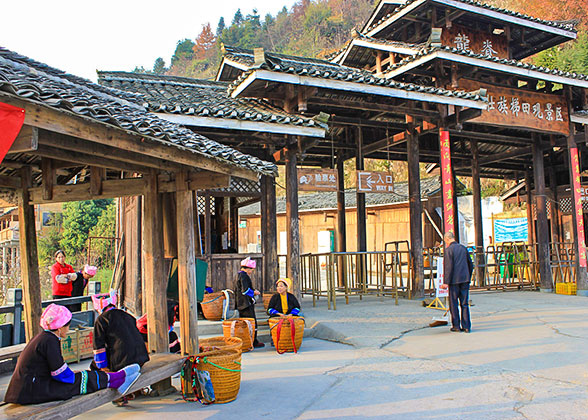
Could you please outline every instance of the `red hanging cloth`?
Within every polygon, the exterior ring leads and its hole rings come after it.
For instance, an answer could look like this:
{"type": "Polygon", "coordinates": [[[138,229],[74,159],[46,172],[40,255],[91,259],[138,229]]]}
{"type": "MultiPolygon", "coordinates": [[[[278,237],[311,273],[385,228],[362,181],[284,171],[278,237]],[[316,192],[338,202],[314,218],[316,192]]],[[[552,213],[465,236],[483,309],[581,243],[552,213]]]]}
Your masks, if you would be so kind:
{"type": "Polygon", "coordinates": [[[12,145],[23,125],[25,117],[25,110],[17,107],[0,102],[0,161],[1,163],[12,145]]]}

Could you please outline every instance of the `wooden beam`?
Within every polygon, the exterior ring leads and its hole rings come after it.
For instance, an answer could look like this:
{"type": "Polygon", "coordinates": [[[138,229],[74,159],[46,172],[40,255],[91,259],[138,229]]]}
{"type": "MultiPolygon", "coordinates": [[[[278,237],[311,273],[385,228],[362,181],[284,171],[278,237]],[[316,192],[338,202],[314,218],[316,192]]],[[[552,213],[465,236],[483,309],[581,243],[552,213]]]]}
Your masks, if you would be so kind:
{"type": "Polygon", "coordinates": [[[422,208],[419,157],[419,138],[414,126],[413,118],[407,115],[406,120],[408,124],[407,136],[408,160],[407,158],[408,174],[410,234],[410,248],[413,264],[412,280],[413,284],[413,296],[417,298],[424,298],[424,270],[423,249],[422,208]]]}
{"type": "Polygon", "coordinates": [[[181,348],[182,354],[187,355],[198,353],[198,316],[196,284],[197,284],[196,273],[195,239],[194,224],[195,218],[193,192],[188,187],[188,177],[186,171],[176,173],[176,212],[177,220],[178,278],[178,283],[181,332],[181,348]]]}
{"type": "Polygon", "coordinates": [[[7,153],[7,154],[18,153],[25,153],[37,150],[38,144],[38,130],[36,127],[32,127],[28,125],[23,125],[17,137],[14,141],[7,153]]]}
{"type": "Polygon", "coordinates": [[[316,107],[321,107],[362,110],[376,112],[384,112],[400,116],[406,114],[408,110],[412,116],[417,117],[434,119],[438,117],[437,111],[430,111],[416,108],[408,109],[402,105],[392,105],[380,103],[372,103],[364,101],[358,101],[338,99],[330,101],[314,97],[316,98],[309,99],[309,106],[316,107]]]}
{"type": "Polygon", "coordinates": [[[66,111],[60,111],[19,99],[0,91],[0,96],[3,102],[26,109],[25,124],[71,136],[123,150],[133,151],[138,154],[137,163],[141,163],[141,156],[148,156],[174,163],[211,171],[230,174],[243,178],[254,180],[258,180],[258,173],[254,171],[207,155],[201,152],[168,142],[136,134],[88,119],[82,116],[66,111]]]}
{"type": "MultiPolygon", "coordinates": [[[[408,131],[406,130],[383,139],[382,139],[364,146],[363,151],[364,155],[371,154],[369,153],[375,152],[381,149],[388,149],[389,146],[395,146],[399,144],[403,143],[407,140],[408,136],[408,131]]],[[[418,135],[425,134],[435,129],[436,125],[424,121],[422,125],[414,128],[414,129],[418,135]]]]}
{"type": "Polygon", "coordinates": [[[5,188],[16,189],[20,189],[21,187],[22,181],[20,177],[18,176],[12,176],[0,175],[0,187],[5,188]]]}
{"type": "Polygon", "coordinates": [[[105,168],[93,166],[90,169],[90,191],[92,195],[100,195],[102,192],[102,185],[104,180],[106,176],[106,172],[105,168]]]}
{"type": "Polygon", "coordinates": [[[51,199],[44,199],[44,189],[40,187],[30,189],[30,204],[42,204],[54,202],[58,202],[79,201],[96,199],[113,198],[140,195],[143,193],[146,183],[144,178],[128,178],[126,179],[108,180],[103,182],[102,193],[98,195],[92,194],[90,183],[63,185],[58,185],[53,187],[51,199]]]}
{"type": "Polygon", "coordinates": [[[482,166],[486,165],[490,163],[498,162],[514,158],[519,158],[528,155],[532,153],[532,147],[526,147],[524,148],[518,148],[515,150],[481,158],[479,160],[479,164],[482,166]]]}
{"type": "Polygon", "coordinates": [[[163,269],[163,238],[161,197],[158,191],[156,174],[154,173],[145,176],[144,203],[143,244],[145,291],[144,296],[146,303],[148,338],[149,352],[165,353],[169,352],[168,341],[167,309],[166,300],[166,276],[163,269]]]}
{"type": "Polygon", "coordinates": [[[298,208],[297,168],[297,162],[296,145],[290,145],[287,151],[286,166],[286,204],[287,248],[287,275],[292,281],[293,285],[293,289],[292,293],[298,298],[300,297],[300,286],[299,282],[300,264],[300,240],[299,231],[298,208]]]}
{"type": "Polygon", "coordinates": [[[48,158],[42,158],[41,162],[42,172],[42,181],[43,199],[48,201],[52,200],[52,191],[56,178],[55,169],[53,166],[53,160],[48,158]]]}
{"type": "Polygon", "coordinates": [[[23,167],[21,170],[21,190],[18,198],[19,204],[19,210],[20,274],[22,280],[25,330],[27,342],[31,340],[36,334],[40,332],[41,300],[41,294],[39,274],[36,229],[34,210],[33,206],[29,204],[30,199],[29,195],[32,184],[32,175],[30,167],[23,167]]]}

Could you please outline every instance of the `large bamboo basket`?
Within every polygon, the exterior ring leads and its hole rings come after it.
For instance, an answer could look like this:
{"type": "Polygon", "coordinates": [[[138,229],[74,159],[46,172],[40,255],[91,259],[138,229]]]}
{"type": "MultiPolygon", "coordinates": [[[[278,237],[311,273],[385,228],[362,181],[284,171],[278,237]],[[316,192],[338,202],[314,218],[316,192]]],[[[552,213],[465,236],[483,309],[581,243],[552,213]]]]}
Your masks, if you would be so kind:
{"type": "Polygon", "coordinates": [[[237,318],[235,319],[227,320],[223,321],[223,334],[225,338],[232,337],[239,337],[242,341],[241,352],[247,352],[253,349],[253,343],[255,335],[256,322],[254,318],[237,318]]]}
{"type": "Polygon", "coordinates": [[[269,304],[270,301],[273,295],[269,293],[265,293],[263,296],[263,304],[266,311],[267,311],[269,304]]]}
{"type": "Polygon", "coordinates": [[[223,292],[214,292],[216,293],[204,294],[203,300],[201,304],[202,310],[204,315],[207,320],[217,321],[222,319],[223,303],[225,299],[225,296],[223,292]]]}
{"type": "Polygon", "coordinates": [[[277,352],[281,354],[285,352],[297,352],[300,348],[302,343],[305,323],[303,317],[287,315],[289,316],[277,317],[270,317],[268,321],[270,328],[273,342],[277,352]],[[295,330],[294,335],[294,344],[292,341],[291,322],[294,323],[295,330]],[[278,339],[278,323],[283,319],[279,340],[278,339]]]}
{"type": "Polygon", "coordinates": [[[200,340],[200,345],[201,353],[194,355],[196,362],[196,368],[201,371],[208,371],[213,386],[215,397],[215,403],[226,403],[235,400],[238,394],[240,388],[241,374],[241,352],[240,348],[242,344],[241,339],[236,337],[212,337],[214,338],[200,340]]]}

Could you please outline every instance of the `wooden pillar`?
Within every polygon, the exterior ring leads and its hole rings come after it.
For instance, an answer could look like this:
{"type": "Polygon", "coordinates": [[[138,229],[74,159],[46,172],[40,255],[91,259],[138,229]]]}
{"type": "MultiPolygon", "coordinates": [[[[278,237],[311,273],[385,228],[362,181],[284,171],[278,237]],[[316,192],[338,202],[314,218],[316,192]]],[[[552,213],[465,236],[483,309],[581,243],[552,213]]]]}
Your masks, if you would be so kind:
{"type": "Polygon", "coordinates": [[[525,173],[526,200],[527,204],[527,210],[528,232],[528,243],[535,245],[536,241],[534,229],[535,225],[534,223],[533,208],[532,191],[531,174],[530,170],[526,170],[525,173]]]}
{"type": "MultiPolygon", "coordinates": [[[[357,252],[363,252],[367,251],[367,219],[365,199],[365,193],[356,192],[356,196],[357,208],[356,206],[357,222],[357,252]]],[[[363,145],[363,133],[361,127],[358,127],[357,131],[356,148],[356,170],[360,171],[366,169],[364,168],[363,145]]]]}
{"type": "Polygon", "coordinates": [[[229,234],[229,239],[230,245],[237,253],[239,248],[238,241],[238,215],[237,198],[232,196],[229,200],[230,215],[229,234]]]}
{"type": "Polygon", "coordinates": [[[293,286],[293,294],[299,298],[301,297],[299,280],[300,268],[300,260],[298,206],[297,169],[297,149],[295,144],[288,146],[286,156],[286,219],[287,241],[287,276],[292,280],[293,286]]]}
{"type": "MultiPolygon", "coordinates": [[[[346,225],[345,202],[345,171],[344,167],[345,161],[344,156],[340,150],[337,155],[337,175],[338,179],[337,198],[337,252],[346,252],[346,225]]],[[[346,269],[344,265],[344,257],[340,257],[338,263],[338,287],[345,287],[346,269]]]]}
{"type": "Polygon", "coordinates": [[[167,320],[166,287],[167,283],[163,267],[163,232],[161,195],[157,193],[157,174],[153,173],[145,176],[146,182],[144,197],[144,237],[143,246],[145,268],[144,266],[145,287],[144,298],[146,302],[146,307],[148,326],[148,343],[150,352],[168,352],[168,329],[167,320]]]}
{"type": "Polygon", "coordinates": [[[21,188],[18,199],[19,209],[19,224],[20,260],[20,264],[23,293],[24,316],[26,339],[28,343],[40,330],[40,317],[42,312],[41,305],[41,295],[39,275],[36,230],[34,211],[34,207],[29,204],[30,198],[29,190],[32,186],[32,175],[30,167],[26,166],[20,169],[21,183],[21,188]]]}
{"type": "Polygon", "coordinates": [[[178,264],[178,283],[180,318],[181,348],[182,354],[187,355],[198,353],[198,331],[196,279],[196,266],[194,220],[195,215],[194,208],[193,191],[188,189],[187,178],[187,173],[182,171],[176,174],[177,225],[179,228],[177,234],[178,264]]]}
{"type": "MultiPolygon", "coordinates": [[[[214,228],[216,239],[212,245],[212,249],[217,250],[217,254],[223,252],[222,245],[222,236],[224,232],[225,225],[223,216],[224,212],[224,197],[214,197],[214,203],[215,213],[214,217],[215,219],[215,228],[214,228]]],[[[212,240],[212,234],[211,237],[212,240]]]]}
{"type": "Polygon", "coordinates": [[[550,188],[552,191],[553,199],[550,203],[551,213],[551,232],[552,242],[561,242],[560,231],[560,222],[559,201],[557,189],[557,182],[555,168],[554,169],[555,161],[554,154],[550,154],[550,164],[548,170],[549,170],[550,188]]]}
{"type": "Polygon", "coordinates": [[[174,258],[178,256],[178,252],[177,243],[178,243],[176,222],[176,199],[173,192],[161,193],[162,201],[163,233],[164,249],[164,258],[174,258]]]}
{"type": "Polygon", "coordinates": [[[424,298],[424,276],[422,222],[422,208],[420,178],[419,156],[420,152],[418,135],[415,133],[413,118],[407,115],[405,120],[408,124],[407,151],[408,173],[410,232],[410,246],[413,263],[413,291],[412,296],[419,298],[424,298]]]}
{"type": "Polygon", "coordinates": [[[204,255],[212,255],[212,229],[211,206],[211,197],[208,193],[205,196],[205,211],[204,224],[205,246],[204,255]]]}
{"type": "Polygon", "coordinates": [[[485,286],[484,265],[485,265],[484,246],[483,220],[482,215],[482,206],[479,158],[478,143],[476,139],[471,139],[472,161],[472,178],[473,200],[473,211],[475,234],[475,247],[476,251],[475,255],[476,261],[476,277],[478,280],[478,286],[485,286]]]}
{"type": "Polygon", "coordinates": [[[455,217],[454,200],[453,175],[451,159],[449,132],[440,127],[440,141],[441,163],[442,188],[443,214],[443,222],[444,234],[450,232],[457,236],[455,230],[455,217]]]}
{"type": "Polygon", "coordinates": [[[270,176],[262,176],[260,181],[262,197],[261,205],[262,227],[262,241],[264,257],[264,265],[263,270],[264,274],[263,291],[267,291],[272,290],[274,282],[279,278],[278,256],[277,247],[277,227],[276,204],[276,193],[275,189],[274,178],[270,176]]]}
{"type": "MultiPolygon", "coordinates": [[[[570,121],[570,130],[567,139],[567,143],[569,159],[569,166],[572,204],[572,221],[574,236],[574,247],[576,258],[575,264],[576,270],[577,295],[584,296],[588,296],[588,281],[585,236],[580,174],[582,169],[580,165],[579,153],[575,139],[575,125],[570,121]]],[[[568,87],[566,90],[566,96],[568,103],[568,108],[571,112],[571,107],[569,104],[571,94],[568,87]]]]}
{"type": "Polygon", "coordinates": [[[535,189],[536,212],[537,218],[537,248],[541,291],[551,293],[553,290],[552,276],[550,264],[549,233],[547,218],[546,207],[545,180],[543,154],[540,137],[533,133],[533,146],[532,144],[535,189]]]}

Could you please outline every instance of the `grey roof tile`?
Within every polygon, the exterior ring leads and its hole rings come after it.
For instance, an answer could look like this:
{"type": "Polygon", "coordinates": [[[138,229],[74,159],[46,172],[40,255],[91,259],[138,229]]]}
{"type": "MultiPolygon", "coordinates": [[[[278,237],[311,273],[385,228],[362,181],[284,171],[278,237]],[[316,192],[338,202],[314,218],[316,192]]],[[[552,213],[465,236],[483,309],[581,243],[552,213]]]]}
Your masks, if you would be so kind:
{"type": "Polygon", "coordinates": [[[264,122],[274,124],[284,124],[309,127],[321,127],[326,129],[326,126],[310,118],[287,113],[264,100],[258,99],[234,99],[227,95],[228,82],[212,81],[173,76],[142,74],[122,72],[98,71],[99,84],[127,92],[133,92],[140,97],[140,104],[152,112],[157,112],[225,119],[234,119],[246,121],[264,122]]]}
{"type": "MultiPolygon", "coordinates": [[[[409,91],[414,91],[450,97],[455,97],[472,100],[487,101],[485,97],[472,93],[418,85],[381,78],[368,71],[345,66],[323,60],[271,53],[265,53],[265,62],[261,64],[260,68],[272,71],[326,79],[338,80],[387,87],[409,91]]],[[[252,67],[254,61],[253,56],[253,51],[234,47],[225,46],[226,54],[229,58],[252,67]]],[[[256,69],[250,68],[229,85],[228,91],[231,92],[256,69]]]]}
{"type": "Polygon", "coordinates": [[[273,175],[277,174],[277,167],[273,164],[245,154],[207,138],[179,125],[159,118],[149,113],[139,104],[141,97],[135,94],[98,85],[90,81],[64,72],[0,47],[0,91],[16,96],[23,100],[39,102],[47,106],[87,117],[95,121],[113,126],[170,145],[180,146],[210,157],[264,174],[273,175]]]}

